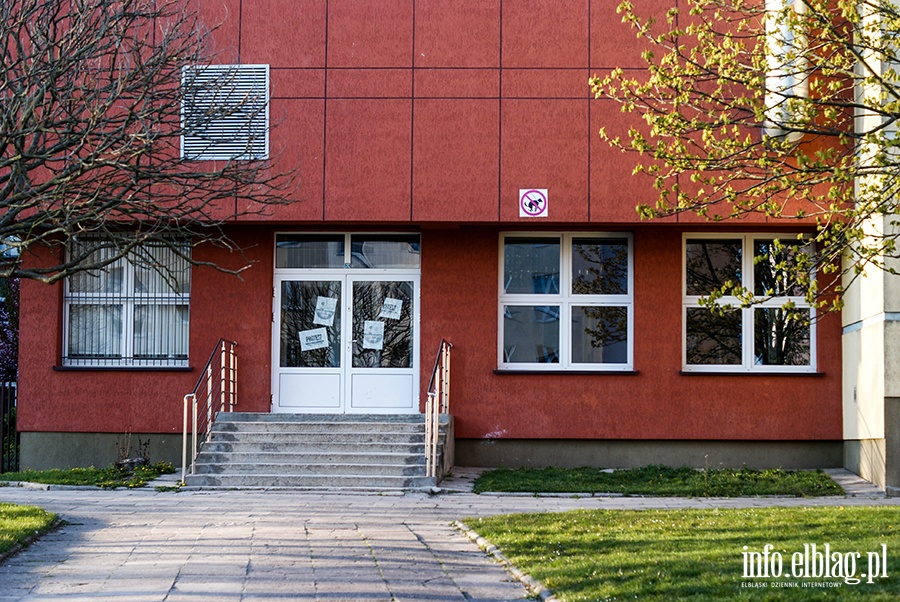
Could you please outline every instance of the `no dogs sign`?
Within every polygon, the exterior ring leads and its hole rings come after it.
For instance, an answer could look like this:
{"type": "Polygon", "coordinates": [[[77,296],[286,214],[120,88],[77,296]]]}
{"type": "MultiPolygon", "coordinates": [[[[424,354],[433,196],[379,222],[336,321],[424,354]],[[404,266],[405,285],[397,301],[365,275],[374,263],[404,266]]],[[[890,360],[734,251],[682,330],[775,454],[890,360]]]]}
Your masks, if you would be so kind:
{"type": "Polygon", "coordinates": [[[519,217],[535,218],[536,217],[547,217],[548,213],[548,193],[547,189],[519,189],[519,217]]]}

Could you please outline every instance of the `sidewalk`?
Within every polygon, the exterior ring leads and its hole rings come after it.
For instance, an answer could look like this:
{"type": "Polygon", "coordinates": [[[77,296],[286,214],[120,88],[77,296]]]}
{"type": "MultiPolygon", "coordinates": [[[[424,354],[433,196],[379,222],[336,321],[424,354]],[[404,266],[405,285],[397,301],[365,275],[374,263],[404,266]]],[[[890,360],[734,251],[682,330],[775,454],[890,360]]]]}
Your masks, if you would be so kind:
{"type": "Polygon", "coordinates": [[[323,494],[282,491],[160,492],[150,489],[110,491],[0,488],[0,501],[34,504],[60,514],[67,524],[0,566],[0,601],[84,600],[149,601],[253,601],[260,600],[498,601],[526,599],[526,589],[450,524],[456,519],[512,512],[558,511],[579,508],[637,509],[650,508],[858,505],[900,505],[900,498],[886,498],[846,472],[835,475],[854,490],[853,496],[825,498],[748,498],[714,499],[476,495],[466,492],[475,470],[454,469],[454,478],[443,485],[460,493],[388,495],[323,494]]]}

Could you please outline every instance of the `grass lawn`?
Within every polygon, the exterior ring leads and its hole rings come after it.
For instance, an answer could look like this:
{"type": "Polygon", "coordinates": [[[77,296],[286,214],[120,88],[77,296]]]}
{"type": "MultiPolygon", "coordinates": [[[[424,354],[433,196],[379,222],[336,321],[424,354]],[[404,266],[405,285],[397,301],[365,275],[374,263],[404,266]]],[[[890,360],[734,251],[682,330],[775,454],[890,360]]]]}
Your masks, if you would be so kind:
{"type": "Polygon", "coordinates": [[[690,598],[697,601],[731,599],[764,600],[808,600],[862,598],[869,600],[897,600],[900,589],[900,511],[895,507],[833,507],[825,508],[763,508],[747,509],[611,511],[599,510],[504,516],[467,520],[467,525],[496,545],[518,567],[540,581],[566,602],[634,599],[666,601],[690,598]],[[870,572],[868,552],[881,558],[886,544],[887,567],[876,567],[873,556],[872,569],[880,568],[879,577],[852,585],[841,578],[813,577],[813,563],[805,570],[802,561],[795,570],[792,564],[795,554],[804,555],[804,544],[815,544],[819,553],[829,543],[831,556],[840,553],[840,560],[831,564],[832,573],[859,577],[870,572]],[[763,552],[767,544],[773,545],[768,556],[770,569],[776,552],[781,555],[783,575],[778,578],[744,577],[744,552],[763,552]]]}
{"type": "Polygon", "coordinates": [[[76,468],[64,470],[28,470],[17,472],[9,472],[0,474],[0,481],[24,481],[37,483],[67,485],[91,485],[111,489],[122,487],[134,488],[143,486],[163,474],[169,474],[175,471],[174,467],[169,462],[160,462],[155,464],[138,466],[131,470],[113,465],[106,468],[76,468]]]}
{"type": "Polygon", "coordinates": [[[32,506],[24,506],[7,503],[0,503],[0,557],[19,544],[27,543],[30,539],[51,529],[57,523],[57,516],[42,509],[32,506]]]}
{"type": "Polygon", "coordinates": [[[596,468],[563,469],[551,468],[496,469],[484,473],[476,479],[473,490],[477,493],[488,492],[521,492],[618,493],[626,495],[682,496],[687,497],[726,497],[764,495],[814,496],[831,495],[843,495],[845,491],[821,471],[801,471],[734,469],[719,469],[697,470],[689,468],[673,468],[662,466],[648,466],[640,468],[604,472],[596,468]]]}

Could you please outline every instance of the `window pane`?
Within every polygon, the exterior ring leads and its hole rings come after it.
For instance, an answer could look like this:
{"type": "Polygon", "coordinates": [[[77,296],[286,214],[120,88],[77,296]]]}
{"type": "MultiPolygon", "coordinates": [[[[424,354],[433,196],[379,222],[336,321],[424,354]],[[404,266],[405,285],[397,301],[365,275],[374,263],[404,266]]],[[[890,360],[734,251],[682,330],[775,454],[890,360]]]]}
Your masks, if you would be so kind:
{"type": "Polygon", "coordinates": [[[189,309],[187,305],[136,305],[134,309],[134,331],[133,336],[134,358],[142,360],[187,360],[189,326],[189,309]]]}
{"type": "Polygon", "coordinates": [[[118,305],[79,305],[69,306],[68,343],[68,359],[110,359],[122,357],[122,307],[118,305]]]}
{"type": "Polygon", "coordinates": [[[342,289],[340,281],[282,281],[281,293],[280,367],[340,367],[341,337],[341,293],[342,289]],[[319,336],[324,329],[324,337],[319,336]]]}
{"type": "Polygon", "coordinates": [[[521,238],[507,237],[504,242],[504,293],[521,294],[560,294],[560,243],[558,238],[521,238]]]}
{"type": "MultiPolygon", "coordinates": [[[[125,260],[120,259],[101,269],[79,272],[68,277],[68,285],[70,293],[87,294],[117,294],[122,292],[124,284],[125,260]]],[[[109,247],[103,248],[103,241],[95,239],[88,239],[73,244],[70,256],[77,257],[88,251],[87,263],[102,263],[109,260],[117,253],[116,249],[109,247]]]]}
{"type": "Polygon", "coordinates": [[[781,308],[755,308],[754,313],[754,364],[759,365],[810,366],[810,312],[806,309],[785,310],[781,308]]]}
{"type": "Polygon", "coordinates": [[[626,307],[593,306],[587,307],[573,306],[572,311],[572,363],[608,363],[623,364],[627,363],[628,323],[628,311],[626,307]]]}
{"type": "Polygon", "coordinates": [[[413,283],[406,281],[354,281],[353,286],[353,313],[352,324],[353,354],[352,363],[353,367],[394,367],[399,368],[412,366],[413,337],[412,320],[414,315],[413,298],[413,283]]]}
{"type": "Polygon", "coordinates": [[[742,239],[689,239],[686,243],[686,289],[688,295],[708,295],[714,290],[722,286],[729,281],[736,285],[741,285],[742,239]]]}
{"type": "Polygon", "coordinates": [[[755,279],[754,294],[764,296],[772,295],[781,296],[803,296],[805,292],[804,288],[789,278],[787,267],[799,265],[797,263],[807,264],[809,258],[810,248],[809,244],[798,241],[783,242],[780,252],[776,247],[774,240],[754,240],[754,269],[755,279]]]}
{"type": "Polygon", "coordinates": [[[276,239],[276,268],[342,268],[345,262],[344,241],[344,235],[278,235],[276,239]]]}
{"type": "Polygon", "coordinates": [[[351,235],[351,267],[356,268],[418,268],[420,264],[420,238],[418,234],[402,234],[398,235],[351,235]]]}
{"type": "Polygon", "coordinates": [[[503,344],[504,348],[504,363],[559,363],[559,306],[504,306],[503,344]]]}
{"type": "Polygon", "coordinates": [[[572,294],[628,294],[628,239],[598,238],[574,238],[573,242],[572,265],[572,294]]]}
{"type": "Polygon", "coordinates": [[[742,365],[741,331],[741,310],[726,310],[722,316],[705,308],[687,308],[686,323],[686,337],[687,365],[742,365]]]}
{"type": "MultiPolygon", "coordinates": [[[[138,248],[129,258],[135,268],[134,283],[134,292],[143,295],[159,293],[172,294],[188,294],[190,290],[190,263],[172,249],[162,245],[146,245],[138,248]]],[[[189,248],[183,247],[183,253],[189,252],[189,248]]]]}

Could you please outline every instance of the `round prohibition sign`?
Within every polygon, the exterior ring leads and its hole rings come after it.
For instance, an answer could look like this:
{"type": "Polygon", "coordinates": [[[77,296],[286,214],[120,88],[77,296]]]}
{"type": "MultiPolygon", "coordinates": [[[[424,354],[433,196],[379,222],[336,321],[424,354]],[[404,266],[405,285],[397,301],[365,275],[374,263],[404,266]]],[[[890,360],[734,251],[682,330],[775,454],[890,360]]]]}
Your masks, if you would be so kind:
{"type": "Polygon", "coordinates": [[[531,189],[520,195],[520,207],[523,212],[529,216],[534,217],[540,216],[546,212],[547,208],[547,199],[543,191],[535,189],[531,189]]]}

